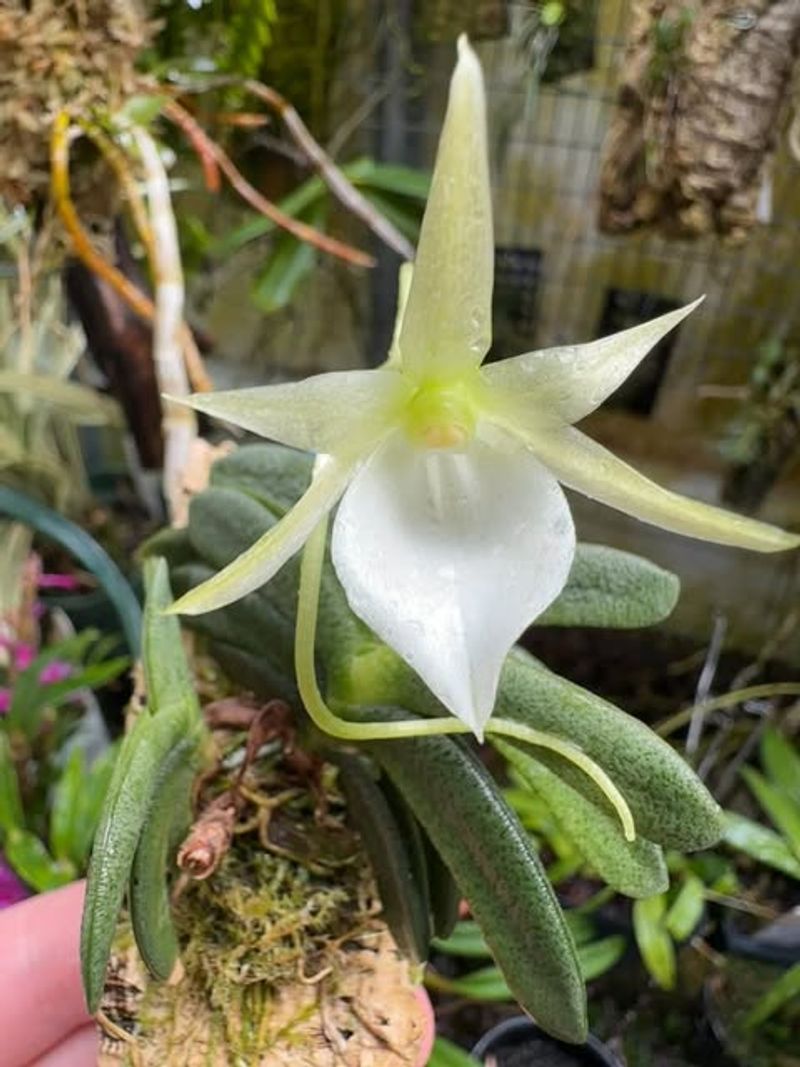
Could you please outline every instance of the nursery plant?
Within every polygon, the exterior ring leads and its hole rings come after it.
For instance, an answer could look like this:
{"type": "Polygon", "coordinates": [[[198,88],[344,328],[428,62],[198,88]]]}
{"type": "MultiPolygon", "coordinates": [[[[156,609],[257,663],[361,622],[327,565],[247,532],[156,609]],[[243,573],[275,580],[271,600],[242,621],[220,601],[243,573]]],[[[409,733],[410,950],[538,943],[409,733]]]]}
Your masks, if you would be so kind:
{"type": "MultiPolygon", "coordinates": [[[[92,858],[83,931],[84,976],[89,1007],[98,1009],[126,886],[133,934],[152,975],[166,979],[191,938],[187,924],[173,926],[167,889],[173,846],[186,828],[193,777],[208,758],[208,730],[196,695],[204,663],[198,651],[191,667],[181,656],[177,615],[206,639],[206,648],[236,686],[290,707],[294,747],[330,767],[374,869],[385,916],[400,950],[416,964],[426,959],[431,938],[451,934],[464,896],[510,992],[544,1029],[571,1043],[586,1039],[585,989],[574,937],[528,836],[480,758],[472,738],[489,742],[528,780],[540,782],[605,882],[632,897],[650,897],[668,888],[663,848],[687,851],[712,845],[722,833],[720,808],[684,761],[640,721],[557,675],[513,644],[529,624],[642,625],[662,620],[676,602],[677,579],[648,561],[601,546],[579,545],[561,483],[667,530],[762,552],[793,548],[800,537],[661,489],[573,427],[629,375],[651,347],[698,303],[598,342],[528,354],[483,367],[490,340],[493,249],[483,81],[478,59],[462,37],[415,263],[402,270],[397,328],[387,361],[379,369],[321,375],[303,382],[191,398],[192,407],[282,443],[243,447],[212,466],[210,487],[192,499],[187,527],[161,533],[148,545],[148,592],[143,651],[147,703],[123,743],[92,858]]],[[[250,1014],[249,1034],[268,1024],[252,998],[237,1002],[237,1018],[250,1014]]],[[[254,742],[236,751],[259,774],[259,747],[254,742]]],[[[209,816],[208,806],[195,814],[195,832],[209,816]]]]}
{"type": "Polygon", "coordinates": [[[42,892],[68,883],[86,872],[93,837],[113,766],[116,751],[112,746],[92,759],[79,735],[87,713],[82,695],[117,678],[128,667],[129,659],[111,654],[116,641],[105,639],[95,631],[88,630],[38,647],[18,635],[4,636],[0,642],[6,663],[0,672],[0,860],[0,864],[15,874],[25,892],[42,892]]]}

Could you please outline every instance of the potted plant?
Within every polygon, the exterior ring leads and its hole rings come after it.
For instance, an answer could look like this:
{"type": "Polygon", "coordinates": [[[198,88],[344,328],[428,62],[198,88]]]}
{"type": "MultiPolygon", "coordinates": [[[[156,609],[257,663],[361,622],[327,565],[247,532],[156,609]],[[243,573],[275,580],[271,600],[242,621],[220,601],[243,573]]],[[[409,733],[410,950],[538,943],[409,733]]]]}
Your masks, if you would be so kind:
{"type": "MultiPolygon", "coordinates": [[[[587,1035],[585,992],[573,936],[527,835],[468,738],[488,742],[529,776],[546,776],[548,791],[604,878],[635,896],[650,896],[667,888],[663,847],[689,850],[712,844],[721,833],[719,808],[682,759],[638,720],[549,672],[540,662],[512,647],[523,628],[561,598],[600,617],[610,590],[637,605],[650,622],[662,618],[674,603],[677,580],[654,565],[610,549],[575,549],[575,532],[556,478],[670,530],[769,552],[798,545],[800,538],[661,490],[571,427],[628,375],[659,337],[691,309],[685,308],[600,343],[516,358],[479,369],[490,343],[491,225],[484,99],[479,61],[463,38],[413,272],[403,270],[397,330],[387,364],[376,370],[319,376],[305,382],[190,398],[193,407],[291,445],[241,448],[212,467],[210,487],[189,505],[188,526],[165,532],[148,545],[142,703],[125,737],[94,848],[83,928],[84,981],[91,1010],[103,1003],[108,1030],[124,1055],[164,1063],[165,1040],[176,1056],[279,1063],[289,1041],[294,1057],[347,1055],[358,997],[324,952],[319,971],[310,969],[311,933],[302,928],[300,984],[320,984],[332,975],[350,1013],[343,1022],[323,997],[307,1008],[314,1018],[312,1037],[297,1033],[295,1016],[277,1033],[269,1030],[288,991],[282,971],[266,973],[233,1002],[226,982],[240,985],[264,962],[246,939],[248,916],[266,927],[267,943],[273,946],[283,896],[255,916],[247,894],[255,885],[268,892],[262,853],[329,857],[334,828],[350,859],[334,880],[345,891],[359,861],[345,845],[355,827],[368,854],[392,938],[378,968],[391,992],[374,1000],[387,1026],[393,1022],[397,973],[404,986],[425,959],[432,934],[447,935],[465,896],[512,994],[540,1026],[559,1040],[581,1044],[587,1035]],[[233,904],[194,951],[195,922],[224,899],[233,904]],[[182,652],[178,614],[205,638],[188,661],[182,652]],[[128,977],[133,940],[146,967],[163,985],[128,977]],[[217,735],[233,707],[236,735],[229,749],[217,735]],[[108,1009],[122,976],[123,1012],[108,1025],[108,1009]],[[127,890],[130,924],[117,933],[117,918],[127,890]],[[331,833],[314,845],[319,818],[331,833]],[[329,544],[326,515],[338,504],[329,544]],[[188,998],[191,1011],[176,1011],[177,1000],[188,998]]],[[[331,911],[324,944],[357,956],[365,948],[336,924],[361,900],[360,889],[331,911]]],[[[373,1017],[363,1024],[388,1058],[393,1049],[373,1017]]]]}

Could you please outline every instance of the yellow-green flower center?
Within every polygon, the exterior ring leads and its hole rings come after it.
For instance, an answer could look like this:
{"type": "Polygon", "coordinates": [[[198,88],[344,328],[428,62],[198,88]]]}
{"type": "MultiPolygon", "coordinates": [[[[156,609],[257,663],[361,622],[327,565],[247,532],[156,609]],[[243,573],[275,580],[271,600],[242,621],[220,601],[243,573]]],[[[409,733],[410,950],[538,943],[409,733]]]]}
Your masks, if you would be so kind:
{"type": "Polygon", "coordinates": [[[461,448],[471,440],[475,432],[477,417],[477,400],[474,388],[464,380],[444,382],[431,382],[420,386],[409,401],[405,413],[405,428],[410,438],[417,444],[430,449],[442,449],[461,448]]]}

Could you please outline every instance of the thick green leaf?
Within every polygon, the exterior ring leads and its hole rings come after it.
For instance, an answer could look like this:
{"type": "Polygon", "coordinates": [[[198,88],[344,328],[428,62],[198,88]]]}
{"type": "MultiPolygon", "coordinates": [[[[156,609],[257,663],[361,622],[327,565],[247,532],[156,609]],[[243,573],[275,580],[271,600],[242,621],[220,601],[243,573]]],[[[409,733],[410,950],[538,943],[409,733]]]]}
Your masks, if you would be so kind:
{"type": "Polygon", "coordinates": [[[72,831],[72,837],[74,852],[74,861],[81,873],[85,872],[107,792],[109,788],[120,745],[116,743],[92,762],[85,779],[80,799],[79,813],[72,831]]]}
{"type": "Polygon", "coordinates": [[[340,784],[346,798],[349,816],[360,835],[373,868],[387,924],[401,951],[416,963],[426,961],[432,932],[428,910],[427,877],[425,872],[423,885],[413,859],[413,852],[418,846],[417,842],[409,842],[374,774],[374,770],[362,757],[339,751],[331,755],[340,770],[340,784]]]}
{"type": "Polygon", "coordinates": [[[130,650],[134,654],[138,654],[141,624],[141,610],[133,591],[116,565],[94,539],[78,526],[61,515],[19,492],[6,487],[0,487],[0,513],[21,521],[62,546],[85,568],[92,573],[106,593],[117,613],[130,650]]]}
{"type": "MultiPolygon", "coordinates": [[[[281,691],[289,691],[294,698],[296,691],[294,676],[294,635],[293,622],[284,612],[276,610],[276,602],[261,591],[247,595],[227,607],[196,616],[187,616],[185,620],[187,627],[262,660],[265,666],[275,675],[284,679],[281,691]]],[[[201,583],[217,571],[202,562],[180,565],[172,571],[171,577],[176,595],[180,595],[201,583]]]]}
{"type": "Polygon", "coordinates": [[[204,735],[204,725],[181,640],[177,618],[162,613],[172,600],[164,560],[151,558],[146,565],[145,668],[150,710],[141,713],[122,743],[109,786],[91,858],[81,934],[81,957],[84,987],[90,1012],[95,1012],[99,1003],[119,911],[134,864],[139,872],[139,884],[146,896],[138,900],[136,929],[142,935],[144,950],[157,969],[170,952],[162,956],[149,938],[164,936],[165,922],[170,921],[165,901],[166,861],[162,846],[173,825],[176,803],[164,803],[164,784],[174,778],[188,793],[188,781],[204,735]],[[149,837],[139,853],[144,827],[149,837]],[[142,931],[142,916],[154,925],[142,931]],[[155,866],[163,860],[159,879],[155,866]]]}
{"type": "Polygon", "coordinates": [[[492,743],[516,769],[524,781],[541,796],[597,874],[617,891],[633,897],[647,897],[666,891],[669,880],[662,849],[640,835],[633,843],[625,840],[618,818],[594,804],[523,748],[508,741],[495,738],[492,743]]]}
{"type": "Polygon", "coordinates": [[[3,846],[6,860],[22,880],[38,892],[46,892],[64,885],[75,879],[76,875],[75,868],[67,861],[54,859],[39,838],[26,830],[12,826],[7,832],[3,846]]]}
{"type": "Polygon", "coordinates": [[[633,907],[633,917],[634,933],[641,956],[648,971],[657,984],[666,991],[674,988],[677,974],[674,944],[665,926],[667,906],[666,896],[661,894],[650,898],[635,901],[633,907]]]}
{"type": "Polygon", "coordinates": [[[536,625],[632,628],[651,625],[661,621],[671,613],[678,598],[680,587],[679,579],[673,574],[638,556],[601,545],[578,544],[567,584],[554,602],[536,621],[536,625]]]}
{"type": "MultiPolygon", "coordinates": [[[[502,670],[495,715],[571,741],[605,770],[625,797],[634,817],[638,834],[661,845],[686,851],[712,846],[722,834],[722,812],[711,795],[682,757],[643,723],[595,695],[553,673],[519,647],[510,653],[502,670]]],[[[354,661],[360,669],[356,680],[351,673],[349,699],[363,704],[394,703],[425,715],[439,716],[447,713],[408,666],[387,649],[378,646],[374,670],[364,670],[365,656],[354,661]]],[[[605,798],[589,778],[569,762],[547,750],[531,748],[531,754],[598,807],[612,812],[605,798]]],[[[326,664],[333,676],[348,665],[330,657],[326,664]]],[[[347,645],[342,649],[332,648],[334,656],[345,657],[347,645]]]]}
{"type": "Polygon", "coordinates": [[[212,488],[234,489],[252,496],[277,516],[285,514],[305,491],[310,483],[314,459],[310,454],[277,444],[259,443],[242,447],[215,463],[211,469],[210,484],[212,488]]]}
{"type": "MultiPolygon", "coordinates": [[[[277,239],[265,266],[256,278],[251,293],[254,302],[259,309],[268,315],[288,305],[296,293],[298,287],[314,268],[317,258],[315,249],[307,243],[299,240],[290,233],[282,233],[277,239]]],[[[318,228],[324,219],[324,211],[312,213],[309,217],[309,224],[318,228]]]]}
{"type": "Polygon", "coordinates": [[[165,767],[169,766],[174,753],[184,753],[187,742],[184,708],[181,704],[158,710],[156,714],[142,713],[124,739],[109,789],[96,837],[89,868],[83,919],[81,949],[84,987],[90,1012],[96,1011],[103,991],[106,970],[117,921],[140,837],[165,767]]]}
{"type": "Polygon", "coordinates": [[[800,998],[800,963],[797,963],[783,974],[767,991],[758,1001],[748,1013],[744,1021],[744,1026],[750,1029],[760,1026],[783,1007],[791,1001],[800,998]]]}
{"type": "Polygon", "coordinates": [[[196,555],[190,541],[188,531],[185,527],[178,529],[171,527],[165,527],[148,538],[140,545],[137,554],[141,560],[159,555],[165,559],[170,569],[185,563],[189,563],[195,561],[196,555]]]}
{"type": "Polygon", "coordinates": [[[53,802],[50,814],[50,845],[56,859],[69,861],[77,868],[81,862],[76,856],[78,851],[75,837],[76,829],[79,824],[82,791],[84,787],[86,770],[84,752],[76,747],[71,752],[54,791],[53,802]]]}
{"type": "Polygon", "coordinates": [[[733,812],[725,812],[724,841],[754,859],[791,877],[800,880],[800,862],[783,838],[773,831],[752,820],[733,812]]]}
{"type": "Polygon", "coordinates": [[[785,838],[796,857],[800,859],[800,805],[797,804],[779,788],[773,785],[762,775],[752,768],[743,767],[742,775],[759,803],[774,825],[785,838]]]}
{"type": "MultiPolygon", "coordinates": [[[[501,797],[491,777],[467,744],[447,736],[370,743],[367,747],[391,777],[456,878],[516,999],[549,1031],[568,1041],[584,1041],[586,1032],[585,995],[574,944],[554,894],[524,829],[501,797]]],[[[348,715],[385,721],[409,718],[409,713],[401,709],[373,708],[348,711],[348,715]]]]}
{"type": "Polygon", "coordinates": [[[24,817],[17,773],[12,756],[10,742],[7,734],[0,725],[0,830],[7,833],[13,828],[22,828],[24,824],[24,817]]]}
{"type": "Polygon", "coordinates": [[[460,978],[447,978],[437,975],[431,984],[437,991],[479,1002],[506,1002],[515,1000],[502,973],[496,966],[490,966],[472,972],[460,978]]]}
{"type": "Polygon", "coordinates": [[[191,790],[197,763],[196,746],[190,738],[173,750],[162,765],[160,778],[155,790],[140,834],[131,869],[129,888],[130,915],[137,946],[148,969],[157,979],[166,980],[173,971],[179,952],[178,940],[172,920],[167,872],[172,853],[189,825],[191,817],[191,790]]]}
{"type": "Polygon", "coordinates": [[[479,925],[475,921],[459,921],[451,935],[448,939],[437,939],[433,942],[437,950],[449,955],[473,959],[489,958],[491,954],[479,925]]]}
{"type": "Polygon", "coordinates": [[[684,881],[665,918],[665,927],[675,941],[680,942],[687,940],[693,933],[701,919],[705,908],[705,888],[700,878],[690,873],[684,881]]]}
{"type": "Polygon", "coordinates": [[[187,725],[196,725],[200,714],[192,674],[183,651],[180,622],[176,616],[164,613],[172,602],[172,597],[166,561],[153,556],[145,562],[146,600],[142,641],[142,653],[147,699],[152,711],[175,705],[186,705],[187,725]]]}
{"type": "Polygon", "coordinates": [[[761,761],[767,776],[774,786],[784,791],[796,804],[800,805],[800,752],[781,734],[775,728],[768,728],[763,736],[760,748],[761,761]]]}
{"type": "Polygon", "coordinates": [[[589,982],[599,978],[614,966],[623,956],[627,946],[625,937],[621,935],[611,935],[611,936],[578,946],[578,957],[582,974],[584,981],[589,982]]]}
{"type": "Polygon", "coordinates": [[[466,1052],[451,1042],[438,1036],[435,1041],[433,1051],[426,1067],[480,1067],[479,1062],[466,1052]]]}
{"type": "Polygon", "coordinates": [[[423,832],[427,861],[429,892],[429,902],[433,931],[436,937],[446,939],[451,936],[457,925],[460,913],[461,893],[451,871],[427,834],[423,832]]]}

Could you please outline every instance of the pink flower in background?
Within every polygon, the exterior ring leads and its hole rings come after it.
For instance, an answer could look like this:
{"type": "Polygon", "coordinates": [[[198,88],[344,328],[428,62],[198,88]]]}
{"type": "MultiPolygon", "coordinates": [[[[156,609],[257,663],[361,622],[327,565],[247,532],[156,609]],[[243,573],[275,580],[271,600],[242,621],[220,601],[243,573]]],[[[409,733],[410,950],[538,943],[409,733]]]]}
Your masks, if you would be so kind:
{"type": "Polygon", "coordinates": [[[50,685],[64,680],[70,676],[73,672],[72,665],[64,661],[60,661],[56,660],[45,666],[40,673],[39,678],[39,682],[43,685],[50,685]]]}
{"type": "Polygon", "coordinates": [[[11,703],[11,692],[9,688],[5,687],[0,687],[0,715],[7,713],[9,711],[11,703]]]}
{"type": "Polygon", "coordinates": [[[29,890],[8,865],[0,852],[0,910],[26,899],[30,894],[29,890]]]}
{"type": "Polygon", "coordinates": [[[40,589],[53,589],[67,591],[73,591],[81,588],[82,584],[78,578],[72,575],[56,573],[41,573],[37,580],[37,584],[40,589]]]}
{"type": "Polygon", "coordinates": [[[36,655],[36,648],[32,644],[18,641],[8,637],[0,636],[0,648],[4,648],[10,652],[13,666],[18,671],[23,671],[28,668],[33,661],[36,655]]]}

